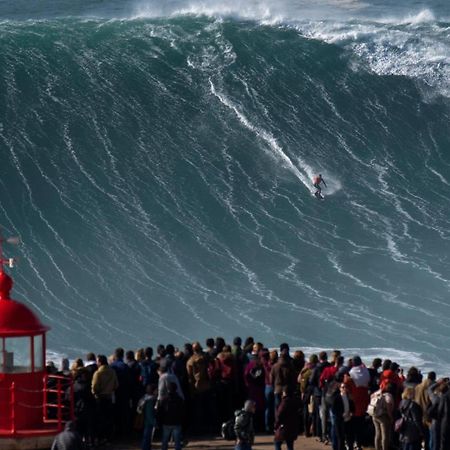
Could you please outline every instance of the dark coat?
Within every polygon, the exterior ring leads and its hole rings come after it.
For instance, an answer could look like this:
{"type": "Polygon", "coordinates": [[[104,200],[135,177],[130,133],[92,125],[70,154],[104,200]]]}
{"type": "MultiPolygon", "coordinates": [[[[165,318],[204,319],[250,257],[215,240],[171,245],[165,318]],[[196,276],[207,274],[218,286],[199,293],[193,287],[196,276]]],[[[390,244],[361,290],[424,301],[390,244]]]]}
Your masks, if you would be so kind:
{"type": "Polygon", "coordinates": [[[159,403],[157,412],[158,420],[161,425],[170,425],[175,426],[182,425],[184,418],[184,400],[175,392],[170,392],[167,397],[163,398],[159,403]]]}
{"type": "Polygon", "coordinates": [[[57,435],[54,440],[52,445],[51,450],[79,450],[83,449],[81,437],[75,430],[75,426],[73,422],[70,421],[66,423],[65,430],[57,435]]]}
{"type": "Polygon", "coordinates": [[[401,433],[401,441],[408,443],[415,443],[422,440],[423,434],[423,416],[421,407],[415,402],[411,400],[402,400],[400,407],[400,411],[404,420],[404,427],[401,433]]]}
{"type": "Polygon", "coordinates": [[[299,399],[296,397],[287,396],[289,397],[283,397],[276,413],[275,430],[279,430],[282,426],[282,432],[275,435],[275,440],[293,441],[297,439],[299,432],[299,421],[301,404],[299,399]]]}
{"type": "Polygon", "coordinates": [[[282,356],[276,364],[272,367],[271,372],[271,376],[272,382],[274,389],[275,394],[281,394],[284,388],[287,387],[294,388],[296,385],[296,374],[291,359],[282,356]]]}
{"type": "Polygon", "coordinates": [[[309,382],[313,389],[313,394],[316,396],[321,396],[322,392],[320,386],[320,377],[324,369],[330,365],[328,362],[324,361],[323,362],[319,362],[314,368],[312,371],[309,382]]]}
{"type": "Polygon", "coordinates": [[[75,380],[73,385],[74,401],[74,411],[77,421],[85,421],[92,415],[95,410],[96,406],[95,399],[91,391],[91,387],[89,382],[81,376],[78,376],[75,380]]]}
{"type": "Polygon", "coordinates": [[[449,391],[442,396],[439,401],[437,413],[437,420],[439,421],[440,429],[440,450],[450,450],[450,391],[449,391]]]}

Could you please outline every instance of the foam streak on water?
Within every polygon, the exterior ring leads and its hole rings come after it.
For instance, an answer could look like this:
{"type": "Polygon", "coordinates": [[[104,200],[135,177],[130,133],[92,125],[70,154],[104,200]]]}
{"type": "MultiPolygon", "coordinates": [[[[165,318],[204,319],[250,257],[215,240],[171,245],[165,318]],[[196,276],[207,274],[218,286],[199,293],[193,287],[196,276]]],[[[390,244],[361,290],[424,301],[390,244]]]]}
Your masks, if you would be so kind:
{"type": "Polygon", "coordinates": [[[73,16],[24,21],[17,17],[0,22],[0,225],[23,238],[20,267],[16,270],[16,296],[34,307],[52,327],[48,342],[53,350],[73,357],[90,350],[108,353],[119,344],[130,348],[218,336],[251,335],[271,346],[286,340],[294,346],[355,349],[368,357],[383,348],[398,348],[397,358],[409,364],[406,354],[426,368],[436,364],[443,372],[447,366],[436,357],[450,344],[448,334],[450,230],[448,204],[450,185],[448,71],[448,27],[437,12],[410,11],[385,17],[362,13],[372,7],[359,2],[326,2],[342,13],[335,16],[301,15],[308,2],[230,2],[224,10],[221,2],[177,1],[163,4],[134,2],[126,15],[118,3],[111,17],[77,12],[73,16]],[[321,172],[327,184],[324,202],[313,197],[312,176],[321,172]]]}

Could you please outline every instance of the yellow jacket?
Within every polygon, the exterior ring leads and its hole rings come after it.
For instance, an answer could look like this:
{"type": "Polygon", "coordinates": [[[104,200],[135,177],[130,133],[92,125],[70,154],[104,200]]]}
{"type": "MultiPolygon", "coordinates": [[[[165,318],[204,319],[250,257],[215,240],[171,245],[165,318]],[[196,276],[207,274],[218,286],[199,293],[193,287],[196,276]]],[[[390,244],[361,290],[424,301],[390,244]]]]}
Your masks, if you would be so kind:
{"type": "Polygon", "coordinates": [[[92,392],[96,398],[110,398],[119,385],[116,373],[113,369],[106,365],[101,365],[98,369],[94,374],[92,380],[92,392]]]}

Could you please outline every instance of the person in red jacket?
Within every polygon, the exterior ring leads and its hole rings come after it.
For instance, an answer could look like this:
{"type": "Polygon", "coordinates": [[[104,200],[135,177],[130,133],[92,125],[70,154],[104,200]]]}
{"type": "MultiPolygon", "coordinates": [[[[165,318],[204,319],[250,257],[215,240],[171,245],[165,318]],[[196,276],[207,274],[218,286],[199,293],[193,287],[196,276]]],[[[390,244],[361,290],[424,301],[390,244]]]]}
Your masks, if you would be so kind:
{"type": "Polygon", "coordinates": [[[386,360],[383,364],[383,371],[380,377],[380,389],[384,390],[389,384],[393,384],[395,387],[395,392],[394,396],[395,404],[395,408],[398,408],[401,400],[401,394],[403,390],[403,381],[398,374],[399,370],[399,366],[397,363],[386,360]]]}
{"type": "Polygon", "coordinates": [[[326,394],[328,387],[335,379],[335,377],[342,366],[344,362],[344,358],[342,356],[338,356],[334,355],[334,364],[329,366],[325,367],[322,372],[319,379],[319,386],[323,394],[321,402],[322,435],[325,442],[329,441],[330,435],[330,407],[326,401],[326,394]]]}

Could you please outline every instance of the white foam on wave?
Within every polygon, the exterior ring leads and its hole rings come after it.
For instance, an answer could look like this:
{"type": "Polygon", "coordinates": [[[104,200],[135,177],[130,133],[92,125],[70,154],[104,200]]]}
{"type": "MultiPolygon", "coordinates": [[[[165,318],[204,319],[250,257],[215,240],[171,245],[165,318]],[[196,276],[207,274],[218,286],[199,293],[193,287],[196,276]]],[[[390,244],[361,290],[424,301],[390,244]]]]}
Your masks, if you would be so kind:
{"type": "Polygon", "coordinates": [[[301,34],[307,37],[342,46],[355,54],[363,65],[357,64],[353,66],[353,70],[370,70],[378,75],[388,75],[403,76],[422,81],[428,86],[435,88],[443,96],[450,97],[450,37],[447,28],[438,24],[434,15],[430,10],[423,10],[415,15],[411,15],[401,18],[386,18],[374,20],[317,21],[301,22],[295,25],[301,34]]]}
{"type": "Polygon", "coordinates": [[[389,24],[411,24],[415,25],[419,24],[432,22],[436,21],[435,14],[429,9],[424,9],[414,14],[409,14],[402,18],[394,17],[384,17],[380,19],[374,20],[377,22],[389,24]]]}
{"type": "Polygon", "coordinates": [[[323,0],[318,2],[311,0],[278,1],[270,0],[231,0],[227,2],[220,0],[176,0],[165,2],[158,2],[154,0],[137,0],[132,18],[174,17],[186,15],[211,17],[215,19],[232,18],[254,21],[266,25],[283,25],[297,28],[304,36],[343,46],[355,54],[363,64],[354,64],[353,70],[370,70],[379,75],[398,75],[420,80],[446,97],[450,97],[450,37],[447,28],[438,23],[446,20],[441,17],[437,18],[430,9],[423,9],[416,12],[393,16],[371,17],[364,2],[357,0],[323,0]],[[353,13],[358,10],[357,18],[353,13]]]}
{"type": "Polygon", "coordinates": [[[346,12],[360,10],[368,5],[360,0],[251,0],[229,0],[225,2],[221,0],[170,0],[163,2],[155,0],[137,0],[135,4],[134,17],[143,18],[168,17],[182,15],[207,16],[217,18],[232,17],[244,20],[254,20],[266,23],[276,23],[294,20],[303,20],[306,16],[310,18],[317,18],[325,16],[332,17],[339,11],[346,12]]]}

